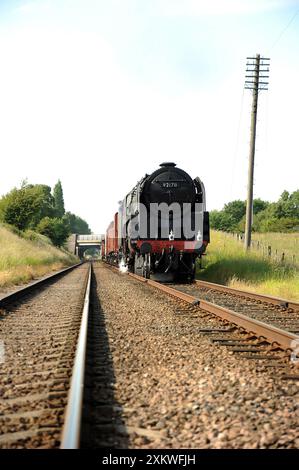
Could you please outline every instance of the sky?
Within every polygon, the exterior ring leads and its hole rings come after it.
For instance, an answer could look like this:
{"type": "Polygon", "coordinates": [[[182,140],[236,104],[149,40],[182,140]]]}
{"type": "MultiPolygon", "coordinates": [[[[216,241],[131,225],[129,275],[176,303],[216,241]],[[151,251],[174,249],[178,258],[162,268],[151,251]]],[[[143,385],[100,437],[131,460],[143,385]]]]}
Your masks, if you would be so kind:
{"type": "Polygon", "coordinates": [[[254,196],[270,201],[276,200],[284,190],[293,191],[298,190],[299,35],[299,0],[158,0],[0,0],[0,195],[5,194],[24,180],[54,186],[59,178],[62,182],[66,209],[84,218],[95,233],[103,233],[118,207],[118,203],[145,174],[156,170],[161,162],[173,161],[193,177],[199,176],[206,186],[207,210],[220,209],[232,199],[246,200],[252,91],[244,90],[246,58],[259,54],[270,59],[269,90],[259,94],[254,187],[254,196]]]}

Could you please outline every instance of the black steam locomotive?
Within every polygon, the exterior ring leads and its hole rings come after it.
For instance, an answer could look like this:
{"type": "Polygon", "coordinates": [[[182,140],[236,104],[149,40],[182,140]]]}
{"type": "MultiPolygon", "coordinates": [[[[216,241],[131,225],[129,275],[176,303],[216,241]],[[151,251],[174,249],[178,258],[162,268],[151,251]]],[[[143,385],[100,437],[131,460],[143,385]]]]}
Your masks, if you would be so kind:
{"type": "Polygon", "coordinates": [[[115,215],[114,220],[109,226],[106,235],[106,258],[113,259],[133,272],[145,277],[152,277],[163,282],[171,282],[175,280],[192,281],[195,276],[195,260],[203,254],[209,241],[209,215],[206,209],[206,202],[204,185],[197,176],[194,180],[184,171],[176,167],[175,163],[162,163],[159,169],[144,177],[127,195],[121,203],[119,210],[115,215]]]}

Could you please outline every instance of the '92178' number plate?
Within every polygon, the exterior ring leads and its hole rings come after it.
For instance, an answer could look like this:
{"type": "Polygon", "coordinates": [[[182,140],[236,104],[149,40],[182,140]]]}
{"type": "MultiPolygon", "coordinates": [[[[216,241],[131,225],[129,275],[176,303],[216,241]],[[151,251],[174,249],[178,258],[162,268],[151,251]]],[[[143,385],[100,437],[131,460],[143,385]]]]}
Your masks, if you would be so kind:
{"type": "Polygon", "coordinates": [[[162,182],[161,185],[164,188],[178,188],[180,184],[177,182],[162,182]]]}

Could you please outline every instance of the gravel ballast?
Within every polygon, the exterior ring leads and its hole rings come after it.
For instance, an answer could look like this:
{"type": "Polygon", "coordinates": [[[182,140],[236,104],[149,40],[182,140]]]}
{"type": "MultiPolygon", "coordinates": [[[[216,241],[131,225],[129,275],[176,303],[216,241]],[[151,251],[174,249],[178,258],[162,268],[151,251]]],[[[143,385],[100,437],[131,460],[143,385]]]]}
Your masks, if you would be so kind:
{"type": "Polygon", "coordinates": [[[0,360],[0,448],[55,448],[59,447],[69,384],[78,333],[80,325],[88,265],[83,265],[27,295],[0,310],[0,344],[2,348],[0,360]]]}
{"type": "Polygon", "coordinates": [[[92,432],[94,439],[85,445],[140,448],[296,448],[299,444],[298,419],[298,387],[294,381],[282,380],[276,369],[263,367],[258,361],[245,359],[214,343],[198,332],[199,328],[220,326],[215,320],[198,309],[185,307],[163,294],[124,275],[117,274],[105,266],[99,264],[94,266],[97,281],[99,330],[105,335],[102,357],[98,357],[98,365],[109,363],[110,372],[101,383],[101,373],[95,381],[93,390],[95,426],[92,432]]]}
{"type": "Polygon", "coordinates": [[[195,283],[189,285],[185,284],[173,285],[176,289],[194,296],[200,299],[208,301],[236,312],[241,313],[250,317],[272,325],[285,330],[299,334],[299,313],[298,309],[289,308],[261,301],[248,298],[245,296],[241,296],[228,292],[223,292],[200,286],[195,283]]]}

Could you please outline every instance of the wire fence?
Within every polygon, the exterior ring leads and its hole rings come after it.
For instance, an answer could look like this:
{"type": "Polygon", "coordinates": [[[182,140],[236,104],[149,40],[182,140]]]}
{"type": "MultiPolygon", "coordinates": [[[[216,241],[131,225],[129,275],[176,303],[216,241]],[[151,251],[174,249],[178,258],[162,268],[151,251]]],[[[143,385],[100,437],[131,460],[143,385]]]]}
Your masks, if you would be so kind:
{"type": "MultiPolygon", "coordinates": [[[[292,239],[292,244],[289,248],[286,243],[284,246],[284,240],[281,240],[282,247],[280,249],[273,245],[270,241],[255,238],[251,240],[251,249],[255,251],[261,255],[265,259],[269,259],[277,263],[285,265],[290,265],[299,268],[299,236],[292,239]]],[[[226,236],[234,239],[241,243],[244,243],[245,234],[225,232],[226,236]]]]}

